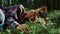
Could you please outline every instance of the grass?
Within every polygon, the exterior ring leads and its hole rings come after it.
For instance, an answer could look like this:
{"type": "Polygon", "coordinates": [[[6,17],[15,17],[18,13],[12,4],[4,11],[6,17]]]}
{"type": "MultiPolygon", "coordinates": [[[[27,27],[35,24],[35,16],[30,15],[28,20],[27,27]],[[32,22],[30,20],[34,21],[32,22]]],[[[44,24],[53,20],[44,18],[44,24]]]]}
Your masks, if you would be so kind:
{"type": "MultiPolygon", "coordinates": [[[[50,22],[51,21],[51,23],[53,23],[53,25],[50,25],[46,27],[42,26],[42,23],[38,21],[38,19],[35,20],[34,23],[32,21],[26,22],[26,25],[24,26],[23,27],[27,26],[26,27],[29,27],[30,30],[29,33],[22,32],[15,29],[15,28],[10,28],[5,30],[1,30],[0,34],[60,34],[60,28],[57,28],[57,26],[55,26],[56,25],[56,23],[58,23],[58,22],[55,22],[56,20],[54,19],[55,18],[57,19],[60,16],[60,11],[57,10],[55,10],[48,13],[48,17],[50,22]],[[53,21],[52,21],[53,18],[53,21]],[[54,24],[55,23],[55,24],[54,24]]],[[[58,21],[58,20],[57,20],[58,21]]]]}

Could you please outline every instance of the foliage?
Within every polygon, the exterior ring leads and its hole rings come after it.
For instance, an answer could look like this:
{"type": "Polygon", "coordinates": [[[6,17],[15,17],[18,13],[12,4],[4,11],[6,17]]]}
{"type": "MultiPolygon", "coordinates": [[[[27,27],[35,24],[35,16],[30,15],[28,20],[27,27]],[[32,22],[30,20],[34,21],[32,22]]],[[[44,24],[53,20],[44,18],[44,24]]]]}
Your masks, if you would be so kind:
{"type": "Polygon", "coordinates": [[[0,0],[0,4],[4,5],[2,6],[7,6],[19,4],[23,4],[24,6],[30,8],[30,9],[34,8],[35,9],[44,5],[48,7],[49,10],[60,9],[60,5],[58,4],[60,4],[60,0],[0,0]]]}

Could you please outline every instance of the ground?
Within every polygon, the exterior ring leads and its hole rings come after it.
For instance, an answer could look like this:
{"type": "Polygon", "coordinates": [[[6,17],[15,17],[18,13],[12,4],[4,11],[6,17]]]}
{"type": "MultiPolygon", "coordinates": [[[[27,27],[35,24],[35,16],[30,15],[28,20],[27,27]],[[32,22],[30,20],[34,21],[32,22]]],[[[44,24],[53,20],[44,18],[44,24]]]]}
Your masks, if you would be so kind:
{"type": "MultiPolygon", "coordinates": [[[[51,21],[52,25],[50,25],[46,27],[45,27],[40,24],[41,23],[37,21],[33,21],[36,23],[32,23],[32,21],[25,23],[27,24],[26,27],[29,27],[30,30],[29,33],[22,32],[17,30],[14,28],[10,28],[5,30],[1,30],[0,34],[60,34],[60,28],[58,27],[59,25],[58,26],[59,20],[58,19],[60,15],[60,10],[54,10],[49,12],[47,17],[49,18],[49,21],[51,21]],[[56,20],[57,18],[57,22],[56,20]]],[[[24,25],[24,27],[25,27],[25,26],[24,25]]]]}

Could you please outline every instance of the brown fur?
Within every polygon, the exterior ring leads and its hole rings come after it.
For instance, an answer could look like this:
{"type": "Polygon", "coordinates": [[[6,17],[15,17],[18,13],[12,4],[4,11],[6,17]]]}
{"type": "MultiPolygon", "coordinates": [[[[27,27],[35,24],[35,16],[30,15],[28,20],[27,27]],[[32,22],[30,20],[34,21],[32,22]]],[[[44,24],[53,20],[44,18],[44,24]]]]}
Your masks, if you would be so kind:
{"type": "Polygon", "coordinates": [[[28,18],[33,21],[35,18],[35,10],[32,9],[28,11],[30,12],[27,13],[27,18],[28,18]]]}
{"type": "MultiPolygon", "coordinates": [[[[41,17],[41,14],[39,13],[46,14],[47,14],[47,7],[46,6],[42,6],[42,7],[37,9],[36,12],[36,16],[41,17]]],[[[47,26],[48,20],[47,18],[46,20],[47,15],[44,19],[46,22],[45,26],[46,24],[47,26]]],[[[45,16],[45,15],[44,14],[44,16],[45,16]]]]}
{"type": "Polygon", "coordinates": [[[43,6],[37,9],[36,10],[36,16],[41,17],[40,14],[40,13],[44,13],[42,14],[47,13],[47,7],[45,6],[43,6]]]}
{"type": "Polygon", "coordinates": [[[31,19],[29,20],[34,20],[37,15],[38,18],[42,16],[39,14],[44,13],[42,14],[47,13],[47,7],[45,6],[43,6],[35,10],[33,9],[29,10],[29,12],[27,14],[27,18],[31,19]]]}

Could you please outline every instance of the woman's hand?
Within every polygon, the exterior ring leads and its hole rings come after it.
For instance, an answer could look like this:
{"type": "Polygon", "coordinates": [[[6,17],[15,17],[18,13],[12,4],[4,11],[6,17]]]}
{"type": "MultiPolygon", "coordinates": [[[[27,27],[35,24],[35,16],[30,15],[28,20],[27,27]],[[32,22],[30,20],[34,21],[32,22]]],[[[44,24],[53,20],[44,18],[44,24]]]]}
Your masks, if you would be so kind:
{"type": "Polygon", "coordinates": [[[29,27],[25,24],[21,24],[16,27],[19,31],[20,31],[24,32],[29,33],[29,27]]]}

